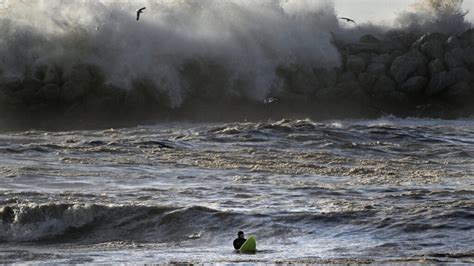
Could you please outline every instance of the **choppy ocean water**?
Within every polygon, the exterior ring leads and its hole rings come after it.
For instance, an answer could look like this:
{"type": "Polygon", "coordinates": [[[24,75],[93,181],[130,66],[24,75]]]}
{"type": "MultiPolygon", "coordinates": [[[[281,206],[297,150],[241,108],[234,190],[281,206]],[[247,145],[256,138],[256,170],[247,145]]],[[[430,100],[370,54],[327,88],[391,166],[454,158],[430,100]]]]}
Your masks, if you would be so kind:
{"type": "Polygon", "coordinates": [[[305,120],[284,120],[271,122],[218,124],[174,123],[118,129],[56,132],[30,131],[4,133],[0,134],[0,205],[14,208],[14,222],[3,221],[0,225],[0,263],[116,263],[120,262],[153,263],[179,262],[206,263],[263,262],[267,263],[288,262],[324,263],[329,262],[474,262],[474,120],[458,120],[402,119],[387,117],[374,120],[347,120],[320,122],[305,120]],[[258,252],[254,255],[236,254],[231,244],[239,229],[256,236],[258,252]]]}

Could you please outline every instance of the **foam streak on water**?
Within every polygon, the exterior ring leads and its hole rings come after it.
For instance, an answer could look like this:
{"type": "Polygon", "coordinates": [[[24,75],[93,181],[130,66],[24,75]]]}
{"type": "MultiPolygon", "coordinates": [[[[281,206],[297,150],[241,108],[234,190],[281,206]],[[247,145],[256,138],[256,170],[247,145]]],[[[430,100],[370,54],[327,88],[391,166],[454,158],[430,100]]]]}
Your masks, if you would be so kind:
{"type": "Polygon", "coordinates": [[[457,121],[402,119],[388,117],[377,120],[341,121],[318,123],[307,120],[286,120],[264,123],[205,124],[170,124],[122,129],[62,132],[33,131],[0,134],[0,206],[13,206],[16,216],[12,224],[0,223],[0,262],[64,262],[68,263],[103,262],[231,262],[245,261],[266,262],[354,262],[420,261],[474,262],[474,167],[474,123],[471,119],[457,121]],[[233,253],[231,243],[238,229],[257,235],[259,253],[250,257],[233,253]]]}

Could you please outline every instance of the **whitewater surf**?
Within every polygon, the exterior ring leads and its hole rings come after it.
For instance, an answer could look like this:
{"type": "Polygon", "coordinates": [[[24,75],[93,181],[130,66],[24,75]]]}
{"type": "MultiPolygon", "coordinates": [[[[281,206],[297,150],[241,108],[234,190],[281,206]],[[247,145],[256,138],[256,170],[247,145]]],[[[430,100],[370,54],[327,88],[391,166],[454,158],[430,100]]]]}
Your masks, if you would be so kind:
{"type": "Polygon", "coordinates": [[[56,264],[165,263],[193,264],[216,263],[301,263],[340,264],[379,263],[474,263],[474,227],[474,120],[474,32],[462,0],[426,0],[397,13],[390,23],[362,21],[350,13],[342,15],[333,1],[293,0],[176,0],[118,1],[0,0],[0,263],[56,264]],[[232,242],[238,230],[259,239],[257,254],[236,254],[232,242]],[[146,8],[137,21],[136,9],[146,8]],[[340,17],[355,19],[349,23],[340,17]]]}

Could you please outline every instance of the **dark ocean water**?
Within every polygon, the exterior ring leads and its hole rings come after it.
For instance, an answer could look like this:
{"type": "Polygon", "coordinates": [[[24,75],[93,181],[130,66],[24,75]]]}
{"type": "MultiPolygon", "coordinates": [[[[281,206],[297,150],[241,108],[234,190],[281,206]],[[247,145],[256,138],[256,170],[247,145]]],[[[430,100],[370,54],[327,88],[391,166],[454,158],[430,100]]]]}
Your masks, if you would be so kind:
{"type": "Polygon", "coordinates": [[[309,263],[436,262],[474,263],[474,120],[398,119],[387,115],[456,118],[472,115],[474,59],[474,33],[462,7],[462,1],[423,1],[394,16],[393,27],[385,24],[341,21],[338,8],[333,1],[273,0],[235,0],[15,1],[0,1],[0,263],[164,263],[305,262],[309,263]],[[239,229],[256,236],[258,252],[253,256],[234,253],[232,243],[239,229]],[[218,123],[161,123],[145,126],[126,127],[152,121],[249,121],[264,122],[218,123]],[[376,120],[346,120],[314,122],[341,117],[384,117],[376,120]],[[135,10],[144,6],[148,8],[137,22],[135,10]],[[283,117],[309,117],[314,120],[277,120],[283,117]],[[403,86],[414,76],[420,84],[403,86]]]}
{"type": "Polygon", "coordinates": [[[136,263],[171,262],[213,263],[222,262],[414,262],[474,262],[474,121],[470,119],[456,121],[386,117],[374,120],[349,120],[318,122],[307,120],[285,120],[261,123],[204,124],[174,123],[120,129],[54,132],[32,131],[0,134],[0,206],[11,206],[15,213],[14,222],[0,222],[0,263],[107,263],[130,262],[136,263]],[[232,241],[240,229],[256,236],[258,252],[254,256],[233,253],[232,241]]]}

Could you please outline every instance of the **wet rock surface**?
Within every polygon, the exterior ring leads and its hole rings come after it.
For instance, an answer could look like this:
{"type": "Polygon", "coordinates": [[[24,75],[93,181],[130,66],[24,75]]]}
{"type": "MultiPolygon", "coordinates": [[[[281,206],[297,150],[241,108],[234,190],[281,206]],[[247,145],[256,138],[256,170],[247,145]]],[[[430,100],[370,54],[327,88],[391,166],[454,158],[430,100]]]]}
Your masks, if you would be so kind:
{"type": "MultiPolygon", "coordinates": [[[[362,91],[375,102],[380,112],[414,116],[447,117],[470,116],[474,110],[468,103],[474,101],[474,30],[472,29],[458,35],[448,35],[434,32],[417,36],[413,34],[400,32],[390,32],[382,37],[370,35],[365,35],[360,38],[359,42],[343,44],[338,42],[341,52],[347,59],[342,68],[354,74],[362,91]],[[365,59],[366,65],[362,65],[361,53],[370,55],[365,59]],[[420,106],[436,106],[436,108],[423,108],[424,112],[418,112],[420,106]]],[[[344,73],[338,81],[347,84],[348,75],[344,73]]]]}
{"type": "Polygon", "coordinates": [[[258,119],[267,117],[270,113],[276,116],[291,113],[319,118],[375,116],[382,114],[392,114],[404,116],[416,116],[420,114],[418,106],[443,106],[432,113],[425,107],[422,116],[454,118],[473,115],[474,109],[471,103],[474,99],[474,29],[458,35],[431,33],[421,35],[399,32],[389,32],[382,36],[364,35],[354,42],[338,40],[336,35],[334,42],[341,55],[341,66],[333,68],[318,66],[288,64],[279,67],[274,71],[279,80],[272,84],[258,85],[274,87],[272,96],[279,98],[279,103],[268,108],[263,106],[262,100],[239,93],[222,93],[222,87],[229,86],[244,87],[250,85],[239,80],[227,82],[232,76],[223,66],[199,58],[184,64],[178,80],[186,84],[191,96],[178,106],[173,105],[171,98],[176,98],[175,92],[166,90],[166,83],[158,84],[140,77],[128,84],[113,84],[99,66],[80,62],[66,67],[53,64],[38,64],[20,76],[8,76],[8,71],[0,70],[0,109],[5,117],[26,117],[33,120],[42,119],[44,114],[65,118],[80,117],[82,121],[99,118],[121,118],[129,116],[133,119],[177,119],[188,116],[190,112],[197,114],[204,109],[211,119],[251,117],[258,119]]]}

